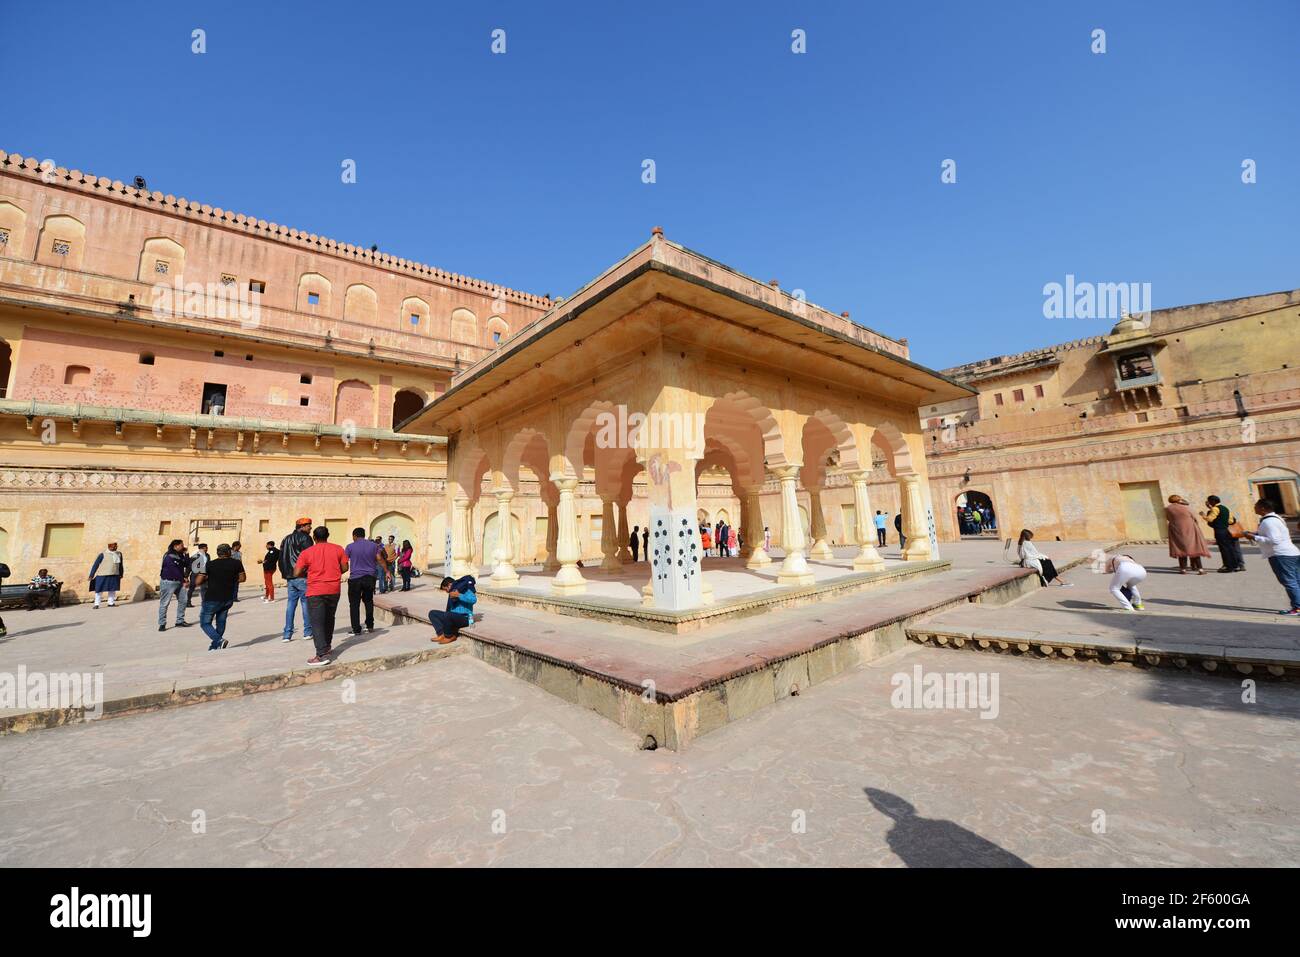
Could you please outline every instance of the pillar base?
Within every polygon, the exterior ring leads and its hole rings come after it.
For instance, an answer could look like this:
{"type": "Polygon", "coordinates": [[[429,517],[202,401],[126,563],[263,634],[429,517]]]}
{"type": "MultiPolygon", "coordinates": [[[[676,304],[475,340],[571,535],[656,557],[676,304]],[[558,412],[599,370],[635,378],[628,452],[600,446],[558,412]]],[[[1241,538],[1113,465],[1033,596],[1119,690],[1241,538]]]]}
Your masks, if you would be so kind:
{"type": "Polygon", "coordinates": [[[616,572],[622,570],[623,565],[617,556],[605,556],[599,568],[603,571],[616,572]]]}
{"type": "Polygon", "coordinates": [[[834,559],[834,553],[830,546],[825,539],[818,539],[813,545],[808,557],[813,559],[822,560],[834,559]]]}
{"type": "Polygon", "coordinates": [[[552,594],[567,596],[584,593],[587,588],[587,583],[575,565],[562,566],[551,583],[550,589],[552,594]]]}
{"type": "Polygon", "coordinates": [[[786,556],[777,579],[778,584],[785,586],[803,586],[812,585],[815,581],[815,576],[807,567],[806,560],[801,552],[792,552],[786,556]]]}
{"type": "Polygon", "coordinates": [[[902,558],[906,561],[927,561],[931,559],[931,549],[928,537],[913,539],[909,538],[907,546],[902,550],[902,558]]]}
{"type": "MultiPolygon", "coordinates": [[[[711,584],[706,581],[701,583],[701,598],[703,606],[708,606],[715,603],[715,598],[713,589],[711,584]]],[[[654,607],[654,593],[652,584],[646,583],[641,590],[643,607],[654,607]]]]}
{"type": "Polygon", "coordinates": [[[853,567],[855,572],[871,572],[883,570],[886,564],[874,547],[869,545],[864,547],[860,554],[854,557],[853,567]]]}
{"type": "Polygon", "coordinates": [[[772,564],[772,560],[764,548],[756,547],[746,561],[746,567],[750,569],[755,569],[767,566],[772,564]]]}
{"type": "Polygon", "coordinates": [[[513,565],[503,563],[496,566],[491,575],[491,580],[493,585],[503,586],[510,586],[518,584],[519,580],[519,576],[513,565]]]}
{"type": "Polygon", "coordinates": [[[467,576],[477,576],[479,573],[479,569],[472,565],[463,561],[461,562],[453,562],[451,569],[451,577],[456,578],[467,576]]]}

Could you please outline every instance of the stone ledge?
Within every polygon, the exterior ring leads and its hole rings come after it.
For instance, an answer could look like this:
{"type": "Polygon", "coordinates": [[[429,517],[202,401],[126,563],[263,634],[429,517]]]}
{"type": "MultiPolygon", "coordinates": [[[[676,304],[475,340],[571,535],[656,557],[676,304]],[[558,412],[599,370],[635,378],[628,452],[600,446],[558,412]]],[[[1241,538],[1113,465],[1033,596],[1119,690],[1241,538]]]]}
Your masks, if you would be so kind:
{"type": "Polygon", "coordinates": [[[100,717],[88,716],[86,707],[53,708],[0,714],[0,736],[81,722],[142,713],[322,682],[328,680],[400,668],[465,653],[464,647],[453,645],[347,662],[337,662],[325,667],[273,672],[252,676],[236,672],[217,677],[221,679],[186,685],[183,679],[161,685],[164,689],[103,701],[100,717]]]}
{"type": "Polygon", "coordinates": [[[1219,644],[1206,644],[1059,633],[1046,633],[984,627],[977,628],[922,623],[907,628],[907,638],[915,643],[964,648],[969,640],[972,648],[1014,654],[1033,654],[1046,658],[1088,658],[1147,665],[1185,668],[1198,662],[1205,671],[1214,672],[1222,665],[1230,666],[1242,674],[1252,674],[1258,667],[1274,677],[1300,676],[1300,651],[1280,648],[1234,648],[1219,644]]]}

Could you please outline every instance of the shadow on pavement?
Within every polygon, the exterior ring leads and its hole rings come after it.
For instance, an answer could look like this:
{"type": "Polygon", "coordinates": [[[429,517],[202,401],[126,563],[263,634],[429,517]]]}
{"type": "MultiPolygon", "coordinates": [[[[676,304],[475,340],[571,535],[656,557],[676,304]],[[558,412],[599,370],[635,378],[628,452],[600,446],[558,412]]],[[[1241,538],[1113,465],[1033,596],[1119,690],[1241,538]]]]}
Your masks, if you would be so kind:
{"type": "Polygon", "coordinates": [[[895,822],[886,836],[889,847],[908,867],[974,867],[1029,868],[1029,864],[1014,854],[952,821],[925,818],[918,816],[914,807],[904,799],[885,791],[867,787],[864,791],[874,808],[895,822]]]}

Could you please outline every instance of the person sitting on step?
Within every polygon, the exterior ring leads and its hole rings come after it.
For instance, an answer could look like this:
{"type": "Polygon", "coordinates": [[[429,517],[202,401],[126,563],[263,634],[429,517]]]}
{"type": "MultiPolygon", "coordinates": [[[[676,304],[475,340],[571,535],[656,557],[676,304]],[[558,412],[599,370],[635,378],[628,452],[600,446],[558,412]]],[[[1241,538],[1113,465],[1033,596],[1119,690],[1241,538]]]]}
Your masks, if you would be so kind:
{"type": "Polygon", "coordinates": [[[456,641],[460,629],[473,623],[473,608],[477,600],[475,579],[471,576],[464,576],[458,579],[444,577],[439,587],[449,595],[445,611],[430,610],[429,619],[435,630],[435,635],[431,640],[442,645],[456,641]]]}

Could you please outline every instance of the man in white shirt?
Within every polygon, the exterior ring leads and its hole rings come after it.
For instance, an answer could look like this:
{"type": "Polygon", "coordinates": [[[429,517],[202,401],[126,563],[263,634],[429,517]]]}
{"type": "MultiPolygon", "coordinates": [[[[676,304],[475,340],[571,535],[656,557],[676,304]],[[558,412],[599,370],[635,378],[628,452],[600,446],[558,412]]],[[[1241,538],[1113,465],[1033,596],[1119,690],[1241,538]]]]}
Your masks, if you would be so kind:
{"type": "Polygon", "coordinates": [[[1277,579],[1287,593],[1290,609],[1279,614],[1300,617],[1300,549],[1292,542],[1289,529],[1284,518],[1277,514],[1275,505],[1267,499],[1260,499],[1253,508],[1260,519],[1257,531],[1244,533],[1259,545],[1263,557],[1267,559],[1277,579]]]}

